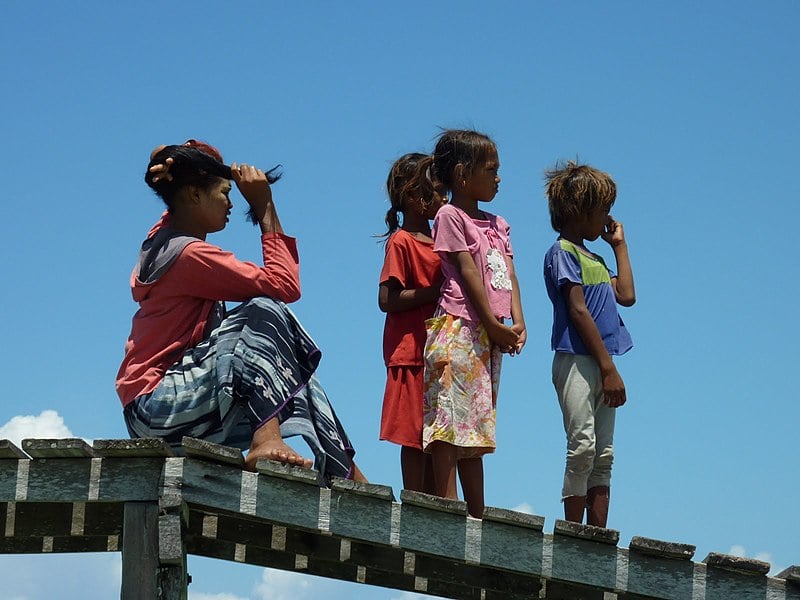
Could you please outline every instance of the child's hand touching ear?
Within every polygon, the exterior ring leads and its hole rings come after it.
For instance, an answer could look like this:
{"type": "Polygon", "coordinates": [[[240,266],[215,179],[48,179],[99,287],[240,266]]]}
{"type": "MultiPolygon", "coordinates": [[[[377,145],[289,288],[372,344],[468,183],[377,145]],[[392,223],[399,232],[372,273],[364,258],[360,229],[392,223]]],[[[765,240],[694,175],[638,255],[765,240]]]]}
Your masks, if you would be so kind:
{"type": "Polygon", "coordinates": [[[615,221],[611,215],[609,215],[602,234],[601,235],[602,238],[613,247],[620,245],[625,243],[624,230],[621,222],[615,221]]]}

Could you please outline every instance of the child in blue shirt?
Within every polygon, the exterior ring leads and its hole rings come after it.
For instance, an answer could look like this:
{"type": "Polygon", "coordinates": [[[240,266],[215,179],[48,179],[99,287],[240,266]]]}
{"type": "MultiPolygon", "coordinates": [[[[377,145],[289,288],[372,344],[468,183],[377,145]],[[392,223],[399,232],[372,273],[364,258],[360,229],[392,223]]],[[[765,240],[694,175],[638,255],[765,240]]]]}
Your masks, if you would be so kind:
{"type": "Polygon", "coordinates": [[[615,410],[626,402],[625,385],[611,357],[626,353],[632,346],[632,341],[618,313],[616,305],[631,306],[635,301],[634,282],[622,224],[612,218],[609,212],[616,199],[616,185],[609,175],[589,166],[568,162],[546,172],[546,190],[553,229],[559,233],[558,239],[545,255],[544,268],[545,283],[554,311],[551,345],[555,353],[553,364],[553,379],[562,412],[567,441],[567,454],[562,496],[567,520],[581,523],[586,509],[588,524],[606,527],[609,504],[615,410]],[[586,248],[585,241],[595,241],[599,236],[609,243],[615,254],[617,274],[610,270],[603,259],[586,248]]]}

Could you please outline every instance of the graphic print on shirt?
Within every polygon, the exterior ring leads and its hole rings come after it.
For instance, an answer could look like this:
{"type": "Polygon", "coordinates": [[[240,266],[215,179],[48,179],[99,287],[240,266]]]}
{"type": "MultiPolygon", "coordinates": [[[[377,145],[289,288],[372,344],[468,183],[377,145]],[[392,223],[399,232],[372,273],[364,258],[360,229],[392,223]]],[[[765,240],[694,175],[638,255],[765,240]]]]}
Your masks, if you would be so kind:
{"type": "Polygon", "coordinates": [[[487,252],[487,264],[492,273],[491,284],[494,289],[501,290],[512,290],[512,283],[508,275],[508,269],[507,264],[503,255],[497,248],[489,248],[487,252]]]}

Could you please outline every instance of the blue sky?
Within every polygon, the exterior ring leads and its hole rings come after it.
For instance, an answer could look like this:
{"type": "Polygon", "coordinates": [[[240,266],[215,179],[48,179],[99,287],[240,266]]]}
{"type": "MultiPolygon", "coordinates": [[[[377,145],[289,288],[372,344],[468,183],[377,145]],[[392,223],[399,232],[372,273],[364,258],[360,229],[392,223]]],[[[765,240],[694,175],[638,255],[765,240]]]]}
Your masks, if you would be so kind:
{"type": "MultiPolygon", "coordinates": [[[[636,346],[617,362],[630,398],[618,415],[610,526],[619,530],[624,547],[635,534],[697,545],[697,561],[713,550],[763,558],[778,568],[800,563],[798,508],[796,362],[800,326],[792,308],[800,292],[794,237],[798,226],[799,42],[796,33],[800,5],[790,0],[763,2],[403,2],[67,3],[5,2],[0,31],[5,218],[0,224],[6,259],[1,262],[6,339],[0,350],[5,386],[0,412],[0,437],[70,435],[91,439],[127,436],[113,384],[134,309],[127,284],[138,246],[162,208],[141,180],[151,147],[197,137],[218,145],[227,160],[285,167],[274,193],[284,228],[299,239],[303,296],[294,309],[324,351],[320,377],[358,449],[358,463],[371,480],[401,490],[398,448],[377,439],[385,371],[381,359],[382,316],[375,301],[383,250],[372,236],[382,233],[387,203],[382,185],[392,161],[405,152],[430,150],[439,127],[473,127],[494,136],[501,157],[501,192],[488,208],[510,221],[529,342],[521,356],[505,360],[498,407],[498,451],[485,461],[487,504],[543,514],[548,532],[561,513],[564,436],[550,376],[550,309],[541,276],[542,255],[553,240],[543,194],[542,172],[556,160],[578,157],[613,174],[620,190],[613,214],[626,226],[639,302],[622,313],[636,346]]],[[[192,600],[255,600],[314,596],[410,599],[416,596],[192,558],[192,600]]],[[[118,593],[119,555],[0,558],[0,577],[14,600],[50,599],[55,582],[61,598],[101,599],[118,593]]],[[[258,234],[244,219],[244,200],[236,196],[229,228],[209,239],[244,259],[259,260],[258,234]]],[[[599,241],[592,248],[612,260],[608,246],[599,241]]]]}

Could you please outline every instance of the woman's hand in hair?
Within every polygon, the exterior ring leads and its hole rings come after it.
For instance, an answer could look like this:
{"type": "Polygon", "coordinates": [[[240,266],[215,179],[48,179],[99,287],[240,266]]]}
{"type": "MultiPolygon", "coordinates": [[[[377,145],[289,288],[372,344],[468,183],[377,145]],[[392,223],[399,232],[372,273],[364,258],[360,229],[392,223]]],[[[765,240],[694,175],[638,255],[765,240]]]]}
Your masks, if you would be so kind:
{"type": "MultiPolygon", "coordinates": [[[[167,181],[171,181],[172,177],[169,170],[173,162],[173,158],[167,158],[164,163],[158,163],[149,168],[148,171],[152,176],[152,182],[155,183],[162,179],[167,181]]],[[[163,144],[160,144],[151,151],[150,160],[152,161],[157,154],[167,146],[163,144]]]]}
{"type": "Polygon", "coordinates": [[[272,199],[272,192],[265,172],[256,167],[245,164],[239,165],[232,163],[231,170],[233,179],[243,196],[250,206],[253,221],[260,225],[262,232],[283,232],[272,199]]]}
{"type": "Polygon", "coordinates": [[[267,207],[272,201],[272,193],[265,172],[254,166],[244,164],[238,165],[234,162],[231,166],[232,177],[242,195],[254,211],[256,215],[260,217],[264,212],[267,207]]]}
{"type": "Polygon", "coordinates": [[[172,157],[166,159],[164,163],[158,163],[150,167],[148,171],[152,176],[153,183],[155,183],[162,179],[168,181],[172,181],[172,175],[168,172],[174,161],[172,157]]]}

